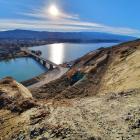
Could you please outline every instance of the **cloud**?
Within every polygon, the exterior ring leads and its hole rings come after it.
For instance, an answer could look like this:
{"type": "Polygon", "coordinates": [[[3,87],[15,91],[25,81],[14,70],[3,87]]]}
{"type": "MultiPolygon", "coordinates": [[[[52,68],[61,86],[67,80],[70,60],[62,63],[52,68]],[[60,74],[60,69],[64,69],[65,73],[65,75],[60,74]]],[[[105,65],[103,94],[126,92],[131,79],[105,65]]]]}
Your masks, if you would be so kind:
{"type": "MultiPolygon", "coordinates": [[[[39,9],[31,9],[33,10],[26,12],[28,13],[20,13],[18,14],[22,15],[33,18],[37,19],[50,20],[54,19],[55,18],[50,15],[47,7],[45,7],[42,9],[37,8],[39,9]]],[[[58,17],[54,17],[60,20],[61,19],[79,20],[79,15],[77,14],[69,14],[64,12],[59,9],[58,12],[59,10],[59,16],[58,17]]]]}
{"type": "Polygon", "coordinates": [[[101,23],[91,22],[80,19],[80,16],[76,14],[69,14],[59,10],[59,17],[55,18],[52,18],[47,11],[47,7],[45,5],[44,8],[32,9],[25,13],[17,13],[23,18],[21,19],[0,19],[0,30],[19,29],[23,29],[47,31],[63,31],[61,32],[69,31],[73,32],[74,31],[90,31],[103,32],[119,34],[130,35],[134,36],[139,35],[140,35],[140,31],[136,29],[129,28],[123,27],[115,27],[102,24],[101,23]],[[24,17],[24,21],[23,19],[24,17]]]}
{"type": "Polygon", "coordinates": [[[32,20],[12,19],[0,19],[0,30],[18,29],[27,29],[31,30],[52,31],[63,31],[61,32],[68,31],[88,31],[105,32],[118,34],[131,35],[140,34],[140,31],[138,30],[129,28],[115,27],[105,25],[91,22],[85,22],[81,21],[67,20],[59,21],[59,19],[56,23],[56,21],[32,20]]]}
{"type": "Polygon", "coordinates": [[[38,30],[45,31],[43,30],[52,31],[77,31],[86,30],[89,28],[83,27],[79,27],[81,26],[77,27],[63,24],[61,27],[61,24],[58,24],[50,22],[42,22],[35,20],[30,21],[28,20],[14,20],[10,19],[12,20],[0,20],[0,29],[2,30],[17,29],[17,28],[20,29],[27,29],[38,30]]]}

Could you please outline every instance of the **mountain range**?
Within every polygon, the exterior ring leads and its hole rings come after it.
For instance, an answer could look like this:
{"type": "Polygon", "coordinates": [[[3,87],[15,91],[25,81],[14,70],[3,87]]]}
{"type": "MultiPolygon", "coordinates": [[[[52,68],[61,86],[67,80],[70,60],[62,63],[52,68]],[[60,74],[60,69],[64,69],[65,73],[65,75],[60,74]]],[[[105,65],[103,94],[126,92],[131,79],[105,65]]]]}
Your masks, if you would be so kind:
{"type": "Polygon", "coordinates": [[[112,34],[108,33],[100,32],[55,32],[41,31],[37,31],[25,30],[15,29],[17,30],[1,31],[0,34],[0,38],[1,40],[5,39],[14,40],[37,40],[54,41],[59,41],[66,42],[64,41],[77,42],[109,42],[122,42],[127,41],[134,40],[137,38],[135,37],[123,35],[112,34]]]}

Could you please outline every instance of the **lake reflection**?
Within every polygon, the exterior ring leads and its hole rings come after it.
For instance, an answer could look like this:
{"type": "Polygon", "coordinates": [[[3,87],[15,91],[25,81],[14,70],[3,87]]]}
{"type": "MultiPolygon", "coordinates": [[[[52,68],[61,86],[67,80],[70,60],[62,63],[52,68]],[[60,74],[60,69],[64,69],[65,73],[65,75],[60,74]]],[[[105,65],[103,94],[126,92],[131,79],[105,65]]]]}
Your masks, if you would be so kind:
{"type": "Polygon", "coordinates": [[[65,48],[64,44],[52,44],[50,48],[49,46],[49,50],[48,48],[49,52],[48,59],[51,60],[51,61],[57,63],[55,64],[59,64],[63,63],[64,57],[65,56],[64,52],[65,48]]]}
{"type": "Polygon", "coordinates": [[[40,46],[30,47],[31,50],[41,50],[42,52],[42,57],[43,57],[57,64],[62,64],[62,63],[70,61],[78,58],[84,55],[89,52],[97,49],[101,47],[107,47],[112,46],[117,44],[115,43],[87,43],[83,44],[85,43],[80,44],[72,43],[54,43],[56,44],[51,44],[40,46]]]}

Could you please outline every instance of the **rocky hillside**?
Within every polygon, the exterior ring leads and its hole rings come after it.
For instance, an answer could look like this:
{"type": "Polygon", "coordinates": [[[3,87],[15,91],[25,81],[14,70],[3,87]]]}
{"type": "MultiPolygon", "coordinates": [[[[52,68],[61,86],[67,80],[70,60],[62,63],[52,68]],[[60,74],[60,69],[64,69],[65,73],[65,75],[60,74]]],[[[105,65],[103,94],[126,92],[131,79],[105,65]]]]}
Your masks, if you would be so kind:
{"type": "Polygon", "coordinates": [[[0,82],[0,136],[1,140],[59,140],[63,139],[70,140],[139,140],[140,136],[140,60],[140,40],[130,42],[111,47],[112,48],[101,48],[93,52],[89,53],[75,61],[71,69],[64,75],[60,78],[41,87],[28,90],[20,84],[10,78],[6,78],[0,82]]]}
{"type": "Polygon", "coordinates": [[[44,98],[48,99],[53,98],[67,98],[71,99],[72,98],[83,97],[92,96],[98,94],[103,94],[113,92],[120,92],[125,90],[139,88],[140,86],[140,52],[140,42],[139,40],[137,41],[131,42],[124,44],[123,44],[109,48],[101,48],[95,51],[89,53],[75,61],[74,65],[73,66],[68,72],[68,73],[59,79],[43,86],[37,89],[33,89],[32,92],[34,97],[37,98],[44,98]]]}

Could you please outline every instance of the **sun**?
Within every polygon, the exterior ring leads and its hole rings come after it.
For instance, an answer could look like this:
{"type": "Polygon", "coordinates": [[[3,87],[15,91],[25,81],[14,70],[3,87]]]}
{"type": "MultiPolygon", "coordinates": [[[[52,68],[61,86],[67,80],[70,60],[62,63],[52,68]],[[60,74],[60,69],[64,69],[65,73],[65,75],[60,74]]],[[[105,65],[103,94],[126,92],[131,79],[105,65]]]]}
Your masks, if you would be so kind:
{"type": "Polygon", "coordinates": [[[52,5],[50,6],[48,12],[49,10],[50,15],[57,17],[59,15],[59,11],[57,7],[54,5],[52,5]]]}

